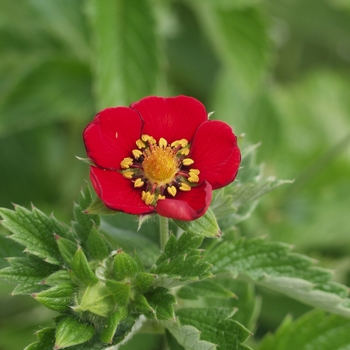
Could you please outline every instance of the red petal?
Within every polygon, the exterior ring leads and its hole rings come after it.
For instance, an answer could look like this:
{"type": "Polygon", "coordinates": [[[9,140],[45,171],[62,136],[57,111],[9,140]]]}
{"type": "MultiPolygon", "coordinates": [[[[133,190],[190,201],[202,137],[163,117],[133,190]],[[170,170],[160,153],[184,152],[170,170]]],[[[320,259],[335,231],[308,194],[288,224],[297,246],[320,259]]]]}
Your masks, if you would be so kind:
{"type": "Polygon", "coordinates": [[[152,96],[141,99],[140,101],[133,103],[130,107],[138,111],[141,115],[144,122],[143,134],[147,134],[154,137],[158,141],[162,136],[170,143],[184,138],[191,141],[199,125],[208,119],[205,108],[201,102],[191,97],[185,96],[181,96],[166,98],[152,96]]]}
{"type": "Polygon", "coordinates": [[[84,142],[88,157],[99,167],[110,169],[120,169],[120,162],[126,157],[130,157],[132,149],[136,148],[135,142],[141,136],[142,121],[137,113],[132,109],[125,107],[118,107],[114,108],[107,108],[96,115],[94,119],[85,129],[83,133],[84,142]]]}
{"type": "Polygon", "coordinates": [[[235,179],[241,160],[240,151],[237,145],[237,141],[236,137],[233,133],[231,127],[225,123],[220,121],[208,121],[199,126],[191,146],[191,151],[189,157],[193,159],[195,163],[190,167],[201,170],[199,176],[200,181],[207,181],[211,184],[213,189],[220,188],[229,184],[235,179]]]}
{"type": "Polygon", "coordinates": [[[121,211],[130,214],[141,215],[154,212],[154,207],[145,204],[141,198],[141,191],[134,188],[132,183],[130,180],[126,179],[118,172],[105,170],[92,166],[90,169],[90,178],[96,192],[99,197],[108,208],[118,211],[121,211]]]}
{"type": "Polygon", "coordinates": [[[186,192],[179,191],[174,199],[158,200],[156,210],[158,214],[166,217],[178,220],[188,221],[196,219],[205,214],[210,204],[212,196],[212,189],[210,184],[206,182],[197,187],[193,187],[190,191],[186,192]]]}

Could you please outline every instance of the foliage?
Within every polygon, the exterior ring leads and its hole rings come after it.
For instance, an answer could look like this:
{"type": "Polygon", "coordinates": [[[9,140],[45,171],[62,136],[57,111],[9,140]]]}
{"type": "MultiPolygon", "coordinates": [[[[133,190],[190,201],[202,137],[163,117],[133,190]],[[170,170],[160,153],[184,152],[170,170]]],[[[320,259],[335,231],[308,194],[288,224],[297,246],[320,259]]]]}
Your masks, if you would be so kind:
{"type": "Polygon", "coordinates": [[[349,347],[348,328],[349,242],[349,126],[350,96],[349,73],[350,48],[349,2],[345,0],[296,0],[291,2],[251,0],[232,0],[108,1],[103,3],[96,0],[21,0],[14,2],[0,0],[0,135],[1,185],[0,272],[2,279],[15,285],[10,299],[7,283],[0,283],[0,348],[6,350],[22,348],[31,342],[27,349],[52,349],[56,338],[58,347],[100,349],[101,338],[128,350],[149,346],[161,350],[160,332],[165,333],[170,349],[214,349],[226,341],[237,344],[236,349],[339,349],[349,347]],[[78,196],[79,188],[86,188],[87,166],[73,158],[84,154],[80,133],[100,108],[115,105],[127,105],[146,95],[165,95],[188,94],[200,99],[217,118],[231,124],[237,134],[246,133],[239,140],[244,157],[237,181],[232,185],[215,192],[211,208],[215,221],[209,215],[191,224],[171,222],[172,235],[165,252],[158,252],[158,224],[151,218],[140,224],[123,213],[110,217],[82,213],[92,200],[88,190],[83,191],[71,214],[71,204],[78,196]],[[130,344],[119,345],[139,328],[155,333],[145,340],[143,332],[134,337],[130,344]],[[77,339],[66,337],[65,329],[77,329],[77,339]],[[218,323],[227,330],[223,338],[215,331],[218,323]],[[122,276],[115,272],[117,265],[127,266],[122,276]],[[107,330],[91,327],[103,323],[107,330]],[[98,297],[98,308],[90,300],[98,297]],[[276,180],[272,175],[293,181],[276,180]],[[33,338],[33,328],[41,329],[33,338]],[[256,333],[248,338],[248,329],[256,333]],[[271,191],[259,204],[260,197],[271,191]],[[19,204],[10,209],[11,201],[19,204]],[[308,311],[312,306],[322,310],[308,311]]]}

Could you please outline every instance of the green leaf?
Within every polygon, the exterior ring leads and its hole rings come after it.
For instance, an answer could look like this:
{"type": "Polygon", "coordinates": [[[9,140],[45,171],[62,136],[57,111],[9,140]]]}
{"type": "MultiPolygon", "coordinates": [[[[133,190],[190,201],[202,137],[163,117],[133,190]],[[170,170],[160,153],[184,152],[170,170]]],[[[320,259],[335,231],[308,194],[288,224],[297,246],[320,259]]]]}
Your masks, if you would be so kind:
{"type": "Polygon", "coordinates": [[[175,314],[173,306],[176,302],[176,298],[172,294],[168,293],[168,289],[160,287],[146,293],[145,296],[150,306],[154,309],[157,320],[175,320],[175,314]]]}
{"type": "Polygon", "coordinates": [[[116,255],[114,257],[113,266],[114,276],[117,281],[120,281],[134,276],[138,271],[138,267],[136,262],[131,256],[120,249],[116,251],[116,255]]]}
{"type": "Polygon", "coordinates": [[[100,223],[100,219],[98,215],[90,215],[85,213],[85,211],[93,201],[89,187],[86,187],[84,191],[83,189],[80,193],[78,204],[76,202],[73,209],[75,221],[73,223],[73,227],[79,238],[82,243],[84,243],[91,231],[94,225],[98,227],[100,223]]]}
{"type": "Polygon", "coordinates": [[[71,282],[71,279],[69,274],[67,270],[58,270],[46,278],[44,278],[46,279],[42,282],[48,285],[53,286],[58,285],[63,283],[67,283],[71,282]]]}
{"type": "Polygon", "coordinates": [[[63,283],[58,285],[39,293],[35,293],[31,296],[35,299],[48,308],[56,311],[63,312],[67,310],[67,309],[72,303],[73,296],[75,291],[75,287],[69,283],[63,283]]]}
{"type": "Polygon", "coordinates": [[[223,299],[236,298],[237,296],[232,292],[219,284],[212,281],[205,280],[183,286],[178,292],[177,296],[183,299],[190,299],[194,300],[200,297],[210,298],[223,299]]]}
{"type": "MultiPolygon", "coordinates": [[[[185,325],[181,326],[177,323],[168,321],[160,321],[164,326],[176,339],[178,344],[183,347],[182,349],[189,350],[216,350],[218,346],[214,343],[209,342],[204,340],[200,340],[201,335],[201,331],[192,326],[185,325]]],[[[175,348],[176,350],[180,350],[179,348],[175,348]]]]}
{"type": "Polygon", "coordinates": [[[287,317],[278,329],[275,334],[269,334],[263,338],[258,350],[302,350],[306,349],[329,350],[342,350],[350,348],[350,334],[349,330],[350,324],[350,320],[336,315],[326,315],[323,311],[317,310],[313,310],[293,322],[290,317],[287,317]]]}
{"type": "Polygon", "coordinates": [[[157,275],[144,272],[138,272],[135,276],[132,281],[133,286],[137,288],[140,293],[145,293],[151,286],[154,281],[157,277],[157,275]]]}
{"type": "Polygon", "coordinates": [[[149,1],[145,0],[140,0],[136,2],[125,0],[116,1],[108,0],[103,3],[97,0],[89,0],[89,12],[94,38],[96,56],[94,66],[97,96],[100,108],[118,105],[127,105],[145,96],[155,94],[157,86],[159,69],[159,56],[155,19],[149,1]]]}
{"type": "Polygon", "coordinates": [[[194,249],[200,245],[203,239],[201,236],[184,232],[177,241],[173,234],[170,236],[163,253],[159,258],[150,272],[158,275],[153,284],[153,286],[162,286],[168,288],[210,277],[211,275],[208,271],[212,265],[201,261],[201,251],[198,249],[194,249]]]}
{"type": "Polygon", "coordinates": [[[35,333],[38,339],[38,341],[27,346],[24,350],[52,350],[55,342],[55,328],[48,327],[40,330],[36,332],[35,333]]]}
{"type": "Polygon", "coordinates": [[[225,350],[230,350],[234,349],[239,350],[247,350],[251,348],[243,344],[251,334],[245,327],[233,319],[234,311],[230,309],[220,308],[184,308],[178,310],[177,315],[181,325],[187,325],[197,328],[201,333],[201,339],[216,344],[221,349],[225,350]]]}
{"type": "Polygon", "coordinates": [[[221,232],[215,216],[213,211],[209,208],[205,214],[201,217],[195,220],[187,221],[173,220],[180,228],[187,232],[199,235],[206,237],[220,237],[222,233],[221,232]]]}
{"type": "Polygon", "coordinates": [[[286,244],[275,242],[268,242],[262,239],[242,240],[235,242],[226,242],[216,245],[211,249],[206,251],[204,260],[213,264],[213,273],[231,272],[236,275],[241,275],[257,284],[273,290],[277,291],[302,302],[346,317],[350,317],[350,301],[347,297],[349,292],[347,287],[330,281],[332,275],[330,271],[313,265],[313,260],[305,256],[290,251],[290,247],[286,244]]]}
{"type": "Polygon", "coordinates": [[[101,261],[109,255],[110,251],[106,241],[102,235],[94,226],[87,238],[86,245],[87,250],[92,259],[96,260],[101,261]]]}
{"type": "Polygon", "coordinates": [[[72,260],[72,265],[71,263],[72,270],[77,278],[78,278],[78,280],[86,284],[94,284],[94,283],[98,282],[98,279],[91,268],[84,253],[80,247],[76,252],[72,260]]]}
{"type": "Polygon", "coordinates": [[[128,304],[130,295],[130,283],[127,283],[119,282],[111,280],[107,280],[106,282],[106,286],[114,297],[115,303],[119,306],[124,306],[128,304]]]}
{"type": "Polygon", "coordinates": [[[0,271],[0,278],[8,282],[18,284],[18,286],[13,290],[12,295],[25,294],[30,294],[38,292],[48,288],[43,283],[47,276],[48,276],[57,270],[57,266],[49,264],[34,256],[29,255],[26,257],[19,257],[9,258],[8,261],[11,266],[5,268],[0,271]]]}
{"type": "Polygon", "coordinates": [[[72,263],[73,258],[78,248],[77,243],[76,243],[72,241],[61,237],[57,235],[53,236],[55,237],[61,256],[65,263],[70,267],[72,263]]]}
{"type": "Polygon", "coordinates": [[[26,247],[26,251],[39,257],[50,263],[58,265],[61,263],[60,254],[53,234],[69,238],[68,229],[62,225],[52,216],[48,217],[36,208],[34,208],[30,211],[20,206],[16,205],[14,211],[4,208],[0,208],[0,214],[3,218],[2,225],[13,233],[10,237],[22,245],[26,247]]]}
{"type": "Polygon", "coordinates": [[[89,324],[84,323],[72,316],[67,316],[59,321],[56,327],[56,336],[55,349],[60,349],[76,345],[81,344],[86,342],[92,338],[95,332],[95,330],[93,326],[89,324]]]}

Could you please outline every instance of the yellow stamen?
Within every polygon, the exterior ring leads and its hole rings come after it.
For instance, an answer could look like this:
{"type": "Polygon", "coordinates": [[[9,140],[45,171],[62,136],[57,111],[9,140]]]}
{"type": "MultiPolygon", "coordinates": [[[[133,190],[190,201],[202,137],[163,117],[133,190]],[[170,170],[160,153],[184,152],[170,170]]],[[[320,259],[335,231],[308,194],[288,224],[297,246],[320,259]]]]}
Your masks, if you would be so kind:
{"type": "Polygon", "coordinates": [[[125,171],[122,173],[123,177],[124,177],[128,179],[132,179],[133,175],[133,172],[131,171],[125,171]]]}
{"type": "Polygon", "coordinates": [[[182,155],[186,156],[190,153],[190,149],[188,148],[182,148],[178,153],[182,155]]]}
{"type": "Polygon", "coordinates": [[[135,159],[138,159],[143,153],[142,151],[135,149],[132,151],[132,153],[135,159]]]}
{"type": "Polygon", "coordinates": [[[146,144],[140,139],[139,138],[136,142],[137,147],[140,149],[145,148],[146,146],[146,144]]]}
{"type": "Polygon", "coordinates": [[[190,158],[185,158],[184,160],[183,158],[182,164],[186,166],[188,166],[194,163],[194,160],[190,158]]]}
{"type": "Polygon", "coordinates": [[[144,184],[144,180],[143,182],[141,178],[137,178],[134,183],[134,187],[137,188],[142,187],[144,184]]]}
{"type": "Polygon", "coordinates": [[[142,199],[145,203],[147,205],[151,204],[153,202],[155,195],[150,193],[149,191],[145,192],[146,191],[142,191],[142,197],[141,197],[142,199]]]}
{"type": "Polygon", "coordinates": [[[183,182],[179,188],[180,190],[185,191],[189,191],[191,190],[191,186],[188,184],[184,182],[183,182]]]}
{"type": "Polygon", "coordinates": [[[164,148],[166,147],[168,143],[167,143],[166,139],[162,138],[160,138],[158,143],[160,147],[164,148]]]}
{"type": "Polygon", "coordinates": [[[182,140],[177,140],[171,143],[171,147],[179,147],[177,146],[186,147],[188,145],[188,141],[185,139],[180,139],[182,140]]]}
{"type": "Polygon", "coordinates": [[[157,199],[160,200],[162,200],[166,198],[164,195],[159,195],[157,199]]]}
{"type": "Polygon", "coordinates": [[[176,195],[177,191],[177,190],[175,186],[171,186],[167,187],[167,192],[174,197],[176,195]]]}
{"type": "Polygon", "coordinates": [[[195,183],[199,181],[199,179],[198,175],[195,174],[190,172],[189,174],[190,176],[188,179],[189,182],[195,182],[195,183]]]}
{"type": "Polygon", "coordinates": [[[141,136],[142,141],[147,142],[149,142],[151,144],[156,144],[156,141],[152,136],[145,134],[141,136]]]}
{"type": "Polygon", "coordinates": [[[200,170],[196,169],[190,169],[189,172],[191,176],[191,172],[192,173],[196,175],[199,175],[200,174],[200,170]]]}
{"type": "Polygon", "coordinates": [[[133,162],[133,159],[129,157],[125,157],[127,158],[124,158],[120,164],[121,168],[125,169],[129,168],[130,164],[131,166],[133,162]]]}

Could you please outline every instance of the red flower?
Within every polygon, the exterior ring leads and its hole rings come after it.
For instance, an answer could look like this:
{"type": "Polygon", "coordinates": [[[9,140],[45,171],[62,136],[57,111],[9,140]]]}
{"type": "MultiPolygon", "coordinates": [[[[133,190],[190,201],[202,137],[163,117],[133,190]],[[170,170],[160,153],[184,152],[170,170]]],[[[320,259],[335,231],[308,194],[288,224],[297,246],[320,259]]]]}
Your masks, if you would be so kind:
{"type": "Polygon", "coordinates": [[[217,189],[227,185],[235,179],[240,162],[240,154],[236,138],[230,126],[220,121],[210,121],[203,105],[196,99],[185,96],[165,98],[151,96],[134,103],[129,107],[108,108],[97,114],[92,122],[85,128],[83,136],[87,154],[94,164],[91,168],[90,177],[95,191],[107,208],[131,214],[142,215],[156,212],[163,216],[180,220],[193,220],[203,215],[209,207],[212,196],[212,189],[217,189]]]}

